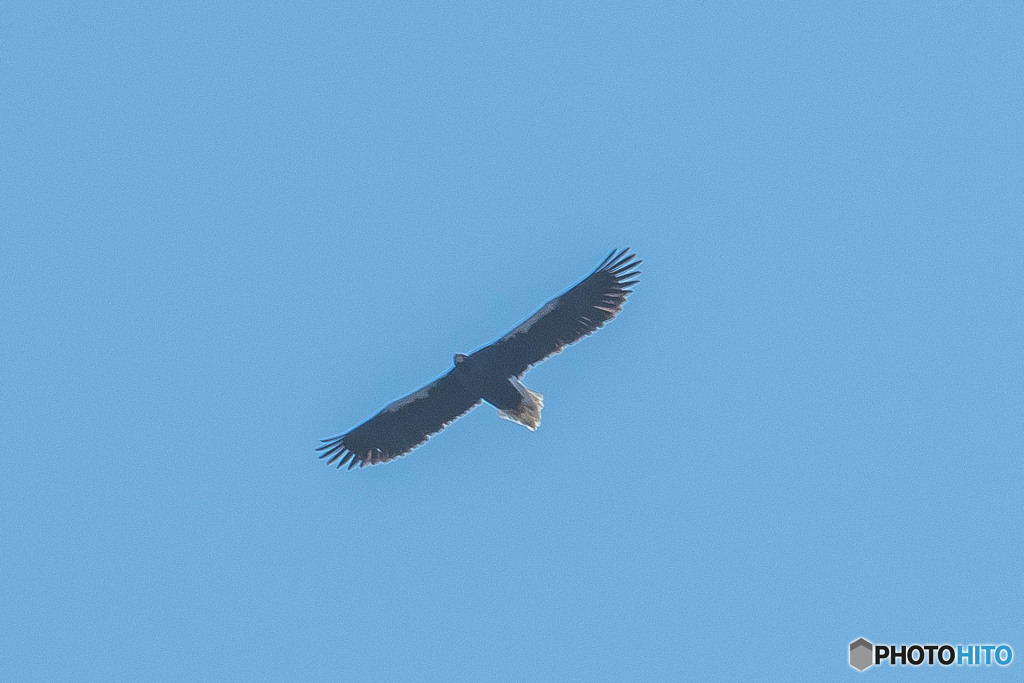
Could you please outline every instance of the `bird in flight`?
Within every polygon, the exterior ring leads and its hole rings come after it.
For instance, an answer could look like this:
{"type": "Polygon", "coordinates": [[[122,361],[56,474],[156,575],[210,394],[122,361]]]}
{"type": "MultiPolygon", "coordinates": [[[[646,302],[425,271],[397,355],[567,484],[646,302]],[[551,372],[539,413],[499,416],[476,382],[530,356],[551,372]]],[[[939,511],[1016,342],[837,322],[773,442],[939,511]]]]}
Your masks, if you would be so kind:
{"type": "Polygon", "coordinates": [[[468,355],[455,354],[453,368],[426,386],[389,404],[374,416],[345,433],[322,441],[320,457],[340,467],[347,464],[349,468],[387,462],[411,451],[484,400],[495,407],[501,417],[519,423],[534,432],[541,423],[542,395],[524,386],[520,379],[530,367],[596,331],[619,313],[640,272],[635,268],[642,262],[626,249],[612,251],[592,273],[568,290],[548,302],[530,317],[496,341],[468,355]]]}

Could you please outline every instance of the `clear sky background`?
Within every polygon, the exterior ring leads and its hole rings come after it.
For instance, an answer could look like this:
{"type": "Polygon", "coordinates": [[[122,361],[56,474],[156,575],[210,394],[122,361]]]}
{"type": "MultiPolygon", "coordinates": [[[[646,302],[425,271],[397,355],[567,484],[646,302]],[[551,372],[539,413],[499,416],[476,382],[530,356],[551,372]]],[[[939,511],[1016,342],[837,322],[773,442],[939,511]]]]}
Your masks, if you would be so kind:
{"type": "Polygon", "coordinates": [[[0,406],[0,677],[162,679],[643,680],[860,676],[846,664],[848,643],[1010,643],[1015,674],[1024,666],[1024,38],[1021,3],[710,4],[468,3],[399,8],[355,5],[7,3],[0,12],[0,406]],[[527,374],[526,383],[546,396],[543,426],[534,434],[481,406],[406,458],[353,472],[327,468],[312,449],[449,369],[452,356],[488,343],[583,276],[614,247],[631,246],[644,260],[642,280],[616,321],[527,374]]]}

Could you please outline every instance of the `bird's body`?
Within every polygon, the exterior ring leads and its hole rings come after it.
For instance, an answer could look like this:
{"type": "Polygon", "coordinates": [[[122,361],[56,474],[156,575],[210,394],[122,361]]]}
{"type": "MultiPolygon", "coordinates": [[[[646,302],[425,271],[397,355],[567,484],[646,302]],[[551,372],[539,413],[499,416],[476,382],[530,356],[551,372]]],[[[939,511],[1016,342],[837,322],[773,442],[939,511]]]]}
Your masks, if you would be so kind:
{"type": "Polygon", "coordinates": [[[505,377],[493,367],[489,367],[479,358],[457,354],[455,358],[455,377],[470,395],[479,395],[482,399],[496,408],[502,417],[526,426],[530,431],[535,431],[540,424],[540,412],[543,405],[543,396],[525,387],[517,377],[505,377]]]}
{"type": "Polygon", "coordinates": [[[523,425],[532,431],[539,427],[543,396],[523,386],[520,379],[529,367],[597,330],[618,313],[639,272],[634,269],[641,262],[625,249],[618,253],[614,251],[587,278],[546,304],[532,316],[498,340],[468,355],[456,354],[450,371],[419,390],[388,405],[373,417],[346,433],[326,440],[320,448],[329,463],[348,464],[349,468],[388,461],[409,452],[482,401],[495,406],[502,417],[523,425]]]}

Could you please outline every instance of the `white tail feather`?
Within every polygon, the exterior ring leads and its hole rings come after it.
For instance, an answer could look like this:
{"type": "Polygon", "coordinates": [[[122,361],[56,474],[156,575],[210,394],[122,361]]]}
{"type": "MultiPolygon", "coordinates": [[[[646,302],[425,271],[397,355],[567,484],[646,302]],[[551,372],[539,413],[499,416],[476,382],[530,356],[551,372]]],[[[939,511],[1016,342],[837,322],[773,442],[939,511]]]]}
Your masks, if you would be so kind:
{"type": "Polygon", "coordinates": [[[541,410],[543,406],[543,395],[527,388],[513,378],[513,383],[525,400],[515,409],[506,411],[498,409],[499,416],[503,418],[520,424],[526,427],[531,431],[535,431],[541,424],[541,410]]]}

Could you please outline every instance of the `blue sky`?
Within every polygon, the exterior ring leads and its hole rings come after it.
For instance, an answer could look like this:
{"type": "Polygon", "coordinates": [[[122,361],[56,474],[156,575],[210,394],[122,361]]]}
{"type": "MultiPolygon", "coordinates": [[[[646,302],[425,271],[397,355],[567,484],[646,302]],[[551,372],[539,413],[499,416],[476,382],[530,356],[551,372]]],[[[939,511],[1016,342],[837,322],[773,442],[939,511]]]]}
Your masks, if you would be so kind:
{"type": "Polygon", "coordinates": [[[346,4],[158,6],[12,3],[0,11],[0,330],[0,424],[6,468],[0,488],[0,675],[10,679],[656,680],[860,675],[846,665],[847,643],[1009,643],[1023,657],[1024,235],[1024,12],[1018,2],[821,4],[449,4],[402,8],[346,4]],[[453,354],[485,345],[582,277],[616,246],[630,246],[645,260],[641,285],[609,327],[528,373],[526,383],[546,396],[543,427],[534,434],[480,407],[404,459],[351,473],[324,467],[313,447],[447,370],[453,354]]]}

